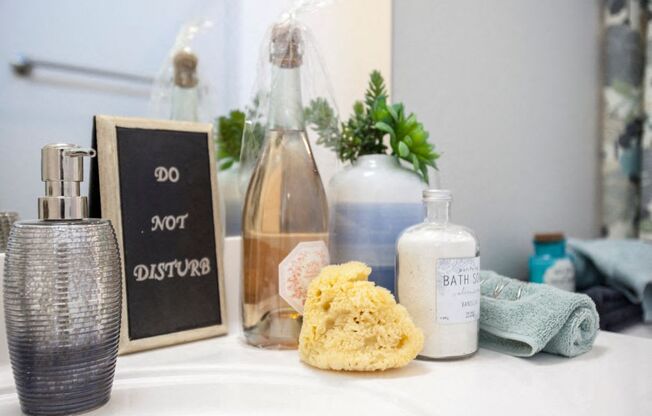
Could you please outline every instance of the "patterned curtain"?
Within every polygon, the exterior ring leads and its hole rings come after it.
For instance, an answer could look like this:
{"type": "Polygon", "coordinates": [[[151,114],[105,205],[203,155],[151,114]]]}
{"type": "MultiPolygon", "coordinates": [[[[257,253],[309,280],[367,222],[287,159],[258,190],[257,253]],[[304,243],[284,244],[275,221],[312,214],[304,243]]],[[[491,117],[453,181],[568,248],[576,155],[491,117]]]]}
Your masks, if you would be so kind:
{"type": "Polygon", "coordinates": [[[647,11],[646,40],[646,46],[645,50],[646,56],[645,76],[644,83],[645,88],[644,97],[644,109],[646,116],[643,130],[640,183],[641,191],[639,236],[643,239],[652,241],[652,0],[648,0],[646,7],[647,11]]]}
{"type": "Polygon", "coordinates": [[[652,200],[652,176],[652,78],[652,53],[647,53],[646,36],[652,36],[652,30],[645,30],[652,22],[647,19],[649,6],[645,0],[605,0],[605,72],[603,93],[604,107],[603,119],[602,168],[602,218],[604,235],[609,238],[649,237],[652,232],[650,213],[652,200]],[[642,147],[644,143],[646,148],[644,158],[642,147]]]}

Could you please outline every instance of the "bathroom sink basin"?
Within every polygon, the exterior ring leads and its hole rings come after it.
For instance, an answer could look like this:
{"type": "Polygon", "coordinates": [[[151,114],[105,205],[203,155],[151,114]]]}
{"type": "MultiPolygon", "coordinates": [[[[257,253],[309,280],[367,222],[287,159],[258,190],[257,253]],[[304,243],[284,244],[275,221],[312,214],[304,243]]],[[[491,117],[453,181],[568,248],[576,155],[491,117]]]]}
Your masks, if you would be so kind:
{"type": "MultiPolygon", "coordinates": [[[[390,391],[359,386],[347,386],[346,378],[337,381],[291,372],[233,366],[208,366],[210,367],[155,368],[122,371],[116,379],[111,400],[107,405],[87,414],[95,416],[116,415],[158,415],[278,415],[289,416],[365,414],[384,415],[422,415],[427,413],[411,400],[397,396],[390,391]]],[[[12,384],[0,386],[0,415],[7,416],[21,415],[17,397],[12,384]]]]}

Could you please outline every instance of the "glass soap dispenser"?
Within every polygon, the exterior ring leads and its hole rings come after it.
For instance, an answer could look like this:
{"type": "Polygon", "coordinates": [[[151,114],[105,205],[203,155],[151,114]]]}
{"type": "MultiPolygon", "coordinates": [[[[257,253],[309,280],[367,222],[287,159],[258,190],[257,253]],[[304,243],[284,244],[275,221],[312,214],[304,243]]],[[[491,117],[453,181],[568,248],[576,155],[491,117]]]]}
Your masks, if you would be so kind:
{"type": "Polygon", "coordinates": [[[80,184],[83,180],[83,157],[94,157],[95,151],[68,144],[50,144],[42,149],[42,179],[45,183],[45,196],[39,199],[39,220],[15,222],[8,240],[4,286],[4,303],[9,351],[17,391],[23,412],[32,415],[62,415],[82,412],[104,405],[110,397],[118,348],[121,318],[121,265],[118,245],[110,220],[88,219],[88,199],[80,194],[80,184]]]}
{"type": "Polygon", "coordinates": [[[424,222],[409,228],[402,233],[397,242],[397,293],[399,301],[409,312],[415,324],[424,331],[425,338],[424,347],[419,357],[427,359],[442,359],[463,357],[473,354],[478,348],[479,314],[480,308],[480,268],[479,245],[474,233],[470,229],[449,223],[452,196],[449,190],[423,190],[423,200],[427,209],[427,214],[424,222]]]}

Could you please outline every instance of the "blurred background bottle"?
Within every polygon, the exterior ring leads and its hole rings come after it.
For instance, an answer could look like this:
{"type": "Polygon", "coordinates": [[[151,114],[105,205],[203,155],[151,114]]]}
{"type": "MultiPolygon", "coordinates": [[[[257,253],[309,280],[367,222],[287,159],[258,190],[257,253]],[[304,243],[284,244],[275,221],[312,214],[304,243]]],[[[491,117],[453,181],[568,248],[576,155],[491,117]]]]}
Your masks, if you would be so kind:
{"type": "Polygon", "coordinates": [[[187,49],[182,49],[173,57],[174,73],[174,84],[171,97],[171,112],[170,117],[172,120],[187,121],[198,121],[198,116],[199,93],[198,91],[198,79],[196,74],[198,59],[196,55],[187,49]]]}
{"type": "Polygon", "coordinates": [[[563,290],[571,291],[575,291],[575,270],[570,258],[566,251],[566,241],[563,233],[537,233],[534,237],[535,254],[530,257],[529,263],[530,281],[537,283],[545,283],[563,290]]]}

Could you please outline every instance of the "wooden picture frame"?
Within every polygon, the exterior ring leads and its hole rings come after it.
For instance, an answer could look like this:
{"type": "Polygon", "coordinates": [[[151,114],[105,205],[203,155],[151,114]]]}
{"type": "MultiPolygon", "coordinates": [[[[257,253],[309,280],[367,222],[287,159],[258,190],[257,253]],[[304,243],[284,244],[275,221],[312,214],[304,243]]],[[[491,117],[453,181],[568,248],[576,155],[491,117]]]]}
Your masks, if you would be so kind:
{"type": "Polygon", "coordinates": [[[97,216],[101,210],[101,217],[112,221],[121,250],[123,303],[119,355],[227,334],[227,328],[223,258],[223,235],[221,227],[215,152],[211,124],[105,116],[95,116],[93,144],[97,151],[97,158],[91,169],[91,216],[97,216]],[[163,221],[163,214],[151,216],[151,223],[143,224],[144,212],[154,205],[161,211],[165,211],[165,200],[177,208],[186,204],[187,211],[182,222],[178,216],[173,228],[172,221],[163,221]],[[173,184],[170,178],[160,183],[163,175],[154,174],[150,177],[150,163],[157,164],[156,158],[169,160],[176,157],[180,158],[176,176],[178,182],[173,184]],[[196,249],[199,260],[161,258],[161,263],[151,263],[150,252],[145,246],[158,247],[157,256],[196,249]],[[202,141],[205,135],[210,189],[196,189],[195,183],[204,183],[206,173],[202,157],[189,163],[188,154],[204,154],[202,141]],[[210,304],[213,294],[212,272],[216,273],[217,306],[210,304]],[[138,256],[150,259],[147,264],[133,265],[138,256]],[[143,143],[151,144],[151,156],[141,151],[143,143]],[[188,239],[204,242],[194,248],[187,243],[188,239]],[[157,321],[154,309],[158,311],[168,321],[157,321]],[[211,215],[207,206],[196,207],[198,199],[210,206],[211,215]],[[185,183],[184,176],[196,178],[194,183],[185,183]],[[211,238],[215,244],[214,265],[212,259],[211,238]],[[199,317],[197,327],[192,327],[193,317],[199,317]],[[191,196],[185,203],[183,191],[191,196]],[[135,217],[142,218],[134,229],[135,217]],[[176,242],[182,239],[187,242],[182,246],[176,242]],[[149,327],[161,327],[155,331],[148,331],[149,327]],[[175,299],[170,298],[177,295],[186,297],[175,299]],[[166,332],[170,328],[180,329],[166,332]],[[202,218],[204,223],[196,224],[202,218]],[[195,212],[197,221],[193,223],[195,212]]]}

